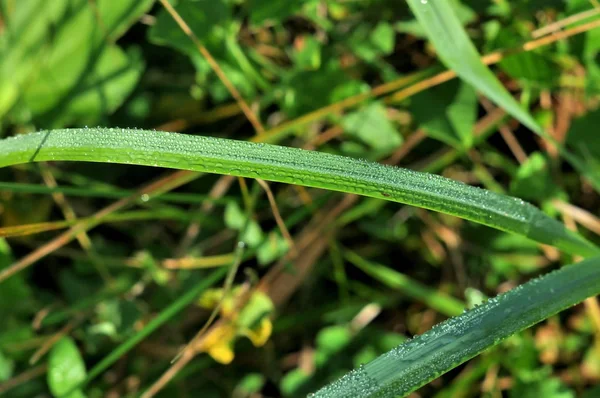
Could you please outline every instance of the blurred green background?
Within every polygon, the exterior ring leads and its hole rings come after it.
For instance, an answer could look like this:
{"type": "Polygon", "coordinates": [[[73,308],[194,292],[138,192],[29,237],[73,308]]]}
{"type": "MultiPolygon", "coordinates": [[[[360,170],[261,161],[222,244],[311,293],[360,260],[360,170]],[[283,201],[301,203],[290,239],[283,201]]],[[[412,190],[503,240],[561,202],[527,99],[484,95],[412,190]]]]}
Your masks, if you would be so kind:
{"type": "MultiPolygon", "coordinates": [[[[239,236],[247,245],[233,289],[225,295],[218,323],[193,360],[171,380],[157,396],[206,397],[301,397],[443,320],[572,259],[546,247],[463,220],[372,199],[350,197],[326,191],[271,184],[278,211],[300,253],[290,260],[290,245],[263,190],[253,181],[240,181],[209,175],[178,180],[169,170],[125,165],[53,162],[0,169],[0,219],[6,240],[0,240],[0,270],[47,244],[78,217],[85,218],[152,181],[178,182],[169,194],[135,199],[132,206],[114,211],[94,228],[67,245],[57,246],[35,264],[0,283],[0,395],[12,397],[82,397],[135,397],[151,386],[170,365],[171,360],[202,326],[223,294],[218,280],[198,297],[185,295],[212,275],[212,267],[228,267],[235,259],[239,236]],[[121,343],[140,337],[151,320],[169,313],[172,303],[184,303],[183,309],[126,353],[116,349],[121,343]],[[113,355],[114,363],[97,373],[102,360],[113,355]],[[252,292],[240,305],[235,304],[245,288],[252,292]],[[251,212],[246,204],[250,197],[257,199],[251,212]]],[[[257,135],[281,144],[385,162],[435,173],[528,200],[598,242],[600,197],[558,155],[553,145],[532,134],[463,82],[455,79],[439,85],[427,79],[445,70],[405,2],[385,0],[189,0],[169,1],[260,121],[253,125],[210,63],[160,2],[152,0],[0,0],[0,138],[53,127],[109,126],[156,129],[245,140],[257,135]]],[[[556,140],[565,144],[595,170],[599,167],[600,5],[594,0],[455,0],[455,10],[481,54],[522,48],[523,43],[548,40],[534,51],[510,51],[492,67],[497,76],[556,140]],[[568,40],[556,35],[577,30],[568,40]]],[[[413,397],[600,397],[600,311],[595,298],[512,338],[414,393],[413,397]]]]}

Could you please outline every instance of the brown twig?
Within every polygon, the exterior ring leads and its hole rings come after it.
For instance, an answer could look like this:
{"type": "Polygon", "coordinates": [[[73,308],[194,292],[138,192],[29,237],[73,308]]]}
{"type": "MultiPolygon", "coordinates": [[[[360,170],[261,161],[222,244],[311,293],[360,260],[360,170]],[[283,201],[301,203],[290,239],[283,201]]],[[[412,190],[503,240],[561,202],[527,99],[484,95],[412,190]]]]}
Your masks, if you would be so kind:
{"type": "Polygon", "coordinates": [[[47,370],[47,364],[44,364],[31,368],[16,376],[10,379],[3,383],[0,383],[0,395],[7,393],[10,390],[33,379],[41,376],[45,374],[47,370]]]}
{"type": "MultiPolygon", "coordinates": [[[[526,161],[528,157],[510,128],[504,123],[499,126],[499,130],[500,134],[514,156],[521,165],[526,161]]],[[[481,97],[480,102],[485,110],[489,112],[494,108],[492,103],[487,98],[481,97]]]]}
{"type": "Polygon", "coordinates": [[[264,180],[260,179],[255,179],[259,184],[265,191],[272,210],[273,215],[276,222],[282,234],[287,241],[294,258],[298,254],[293,240],[281,216],[276,202],[272,192],[268,184],[264,180]]]}
{"type": "Polygon", "coordinates": [[[263,134],[264,128],[258,118],[247,104],[239,92],[231,82],[210,53],[179,14],[167,0],[159,0],[163,6],[179,26],[184,33],[190,38],[198,50],[207,61],[213,70],[234,98],[256,131],[258,135],[263,134]]]}
{"type": "Polygon", "coordinates": [[[532,38],[538,38],[557,31],[567,26],[581,21],[592,17],[596,15],[600,14],[600,9],[596,8],[590,9],[570,16],[555,22],[547,25],[532,32],[532,38]]]}

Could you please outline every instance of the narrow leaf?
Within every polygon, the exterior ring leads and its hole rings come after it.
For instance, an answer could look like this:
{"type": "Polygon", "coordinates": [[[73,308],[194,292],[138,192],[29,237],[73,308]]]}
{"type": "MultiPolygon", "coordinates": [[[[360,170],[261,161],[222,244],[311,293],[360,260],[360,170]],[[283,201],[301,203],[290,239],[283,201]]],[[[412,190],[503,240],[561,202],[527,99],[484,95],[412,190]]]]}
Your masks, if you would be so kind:
{"type": "Polygon", "coordinates": [[[505,231],[522,235],[539,242],[555,246],[569,253],[588,256],[600,253],[599,249],[579,235],[567,230],[561,223],[547,216],[536,207],[517,198],[498,194],[435,175],[324,153],[280,146],[156,131],[102,128],[51,130],[0,140],[0,167],[35,161],[50,161],[63,160],[124,163],[208,172],[275,181],[362,195],[416,206],[457,216],[505,231]]]}
{"type": "Polygon", "coordinates": [[[531,130],[537,133],[543,133],[542,129],[529,113],[524,109],[520,105],[510,94],[491,71],[481,62],[479,54],[463,28],[449,0],[408,0],[409,6],[427,33],[428,38],[432,41],[442,61],[460,77],[475,87],[520,121],[531,130]]]}
{"type": "Polygon", "coordinates": [[[459,77],[472,85],[531,130],[555,145],[566,160],[581,173],[585,175],[592,183],[597,191],[600,191],[600,175],[588,167],[576,156],[547,134],[531,115],[512,96],[486,65],[482,61],[479,53],[468,36],[455,12],[454,8],[449,0],[407,0],[411,9],[421,24],[437,51],[439,56],[445,65],[456,72],[459,77]]]}
{"type": "Polygon", "coordinates": [[[522,285],[483,304],[459,316],[439,324],[424,334],[412,339],[363,366],[347,374],[340,379],[312,395],[313,398],[370,397],[389,397],[404,396],[498,343],[502,340],[590,297],[600,293],[600,257],[596,257],[577,264],[568,266],[522,285]]]}

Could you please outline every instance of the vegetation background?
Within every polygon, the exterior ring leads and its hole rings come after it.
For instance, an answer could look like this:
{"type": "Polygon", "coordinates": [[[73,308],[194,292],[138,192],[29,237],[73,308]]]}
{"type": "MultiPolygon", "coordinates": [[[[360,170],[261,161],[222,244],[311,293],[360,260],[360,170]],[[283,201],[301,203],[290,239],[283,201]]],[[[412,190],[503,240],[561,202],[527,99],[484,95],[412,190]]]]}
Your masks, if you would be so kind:
{"type": "MultiPolygon", "coordinates": [[[[577,260],[550,247],[453,217],[383,201],[303,187],[129,165],[50,162],[0,169],[0,260],[0,395],[15,397],[118,397],[122,396],[291,397],[306,395],[438,323],[537,276],[577,260]],[[182,348],[201,330],[214,309],[218,317],[203,333],[204,339],[178,358],[182,348]],[[230,286],[222,278],[231,267],[238,270],[230,286]]],[[[450,1],[466,31],[504,85],[555,141],[537,136],[467,84],[446,72],[425,32],[405,2],[382,0],[173,0],[0,0],[0,137],[6,137],[42,129],[99,125],[164,130],[245,140],[265,141],[366,159],[434,173],[527,200],[597,243],[600,229],[598,192],[560,154],[556,143],[567,146],[591,170],[599,170],[600,6],[595,0],[474,0],[450,1]]],[[[593,298],[505,341],[412,394],[416,397],[600,397],[600,308],[593,298]]]]}

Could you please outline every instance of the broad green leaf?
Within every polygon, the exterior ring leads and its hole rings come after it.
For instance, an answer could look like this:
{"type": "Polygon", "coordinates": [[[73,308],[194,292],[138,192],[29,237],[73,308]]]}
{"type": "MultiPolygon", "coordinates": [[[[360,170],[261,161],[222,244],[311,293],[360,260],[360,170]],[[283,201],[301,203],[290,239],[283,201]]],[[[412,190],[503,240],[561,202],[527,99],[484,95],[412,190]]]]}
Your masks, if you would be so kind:
{"type": "Polygon", "coordinates": [[[429,331],[399,346],[369,363],[354,370],[314,394],[313,398],[331,398],[355,396],[368,397],[389,397],[404,396],[498,343],[506,338],[588,298],[600,293],[600,256],[579,263],[565,267],[522,285],[456,317],[437,325],[429,331]]]}
{"type": "Polygon", "coordinates": [[[81,391],[77,389],[78,385],[86,379],[86,371],[85,364],[75,343],[70,337],[64,337],[53,346],[49,354],[47,379],[48,385],[54,397],[59,398],[78,398],[84,396],[81,391]]]}
{"type": "Polygon", "coordinates": [[[418,126],[424,129],[428,135],[455,147],[462,148],[470,148],[473,143],[473,130],[477,115],[478,102],[475,90],[470,85],[457,81],[451,81],[419,93],[412,98],[409,109],[413,115],[418,126]]]}
{"type": "Polygon", "coordinates": [[[272,145],[199,136],[135,129],[90,128],[82,129],[50,130],[8,138],[0,141],[0,167],[35,161],[60,160],[125,163],[209,172],[289,183],[356,194],[408,204],[457,216],[554,246],[569,253],[590,256],[599,253],[599,249],[579,235],[566,229],[562,224],[546,215],[534,206],[519,199],[494,193],[435,175],[330,154],[272,145]]]}
{"type": "Polygon", "coordinates": [[[345,134],[356,137],[365,143],[379,155],[384,156],[390,153],[403,143],[402,137],[388,118],[385,107],[380,102],[373,102],[357,111],[349,114],[343,118],[342,123],[345,134]]]}
{"type": "Polygon", "coordinates": [[[88,0],[60,0],[49,2],[41,0],[21,0],[13,7],[8,7],[8,0],[3,0],[2,7],[6,11],[6,31],[0,43],[0,56],[3,60],[0,72],[0,94],[0,117],[17,104],[21,114],[38,120],[46,125],[81,122],[81,114],[85,112],[85,118],[92,121],[97,120],[99,115],[113,112],[131,91],[139,78],[142,66],[141,62],[130,59],[113,43],[121,35],[151,6],[153,0],[125,0],[116,5],[110,0],[99,0],[92,5],[88,0]],[[89,101],[94,96],[103,100],[89,101]]]}
{"type": "Polygon", "coordinates": [[[83,80],[76,90],[69,94],[65,101],[65,106],[56,109],[51,113],[54,125],[65,125],[75,121],[80,124],[94,124],[106,113],[111,113],[117,109],[127,97],[136,85],[143,71],[144,64],[137,51],[130,51],[126,52],[116,46],[109,46],[102,52],[93,68],[85,76],[83,80]]]}
{"type": "Polygon", "coordinates": [[[427,33],[428,38],[432,41],[441,59],[445,65],[455,71],[459,77],[472,85],[531,130],[556,145],[562,156],[566,159],[581,173],[587,177],[597,190],[600,190],[600,173],[586,166],[581,160],[565,149],[547,134],[526,109],[522,108],[491,71],[488,67],[483,64],[477,51],[460,22],[450,0],[408,0],[409,6],[427,33]]]}

